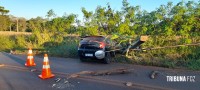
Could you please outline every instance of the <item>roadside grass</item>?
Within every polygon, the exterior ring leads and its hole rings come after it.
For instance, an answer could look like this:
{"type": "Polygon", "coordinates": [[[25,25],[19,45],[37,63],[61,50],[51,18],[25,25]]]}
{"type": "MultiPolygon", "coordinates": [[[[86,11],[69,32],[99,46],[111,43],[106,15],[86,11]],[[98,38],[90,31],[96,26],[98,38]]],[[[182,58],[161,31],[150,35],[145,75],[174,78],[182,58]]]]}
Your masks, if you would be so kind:
{"type": "Polygon", "coordinates": [[[75,37],[65,37],[65,38],[62,42],[58,43],[52,42],[48,44],[54,44],[52,45],[47,45],[47,47],[43,47],[47,50],[48,50],[49,55],[63,57],[78,57],[78,52],[77,52],[79,40],[79,38],[75,37]]]}
{"type": "Polygon", "coordinates": [[[119,59],[123,57],[118,57],[117,60],[119,62],[125,62],[135,64],[145,65],[152,66],[156,66],[170,68],[187,68],[193,70],[200,70],[200,47],[196,46],[192,47],[182,48],[182,50],[179,49],[181,48],[169,48],[161,50],[154,50],[142,52],[143,51],[132,51],[129,57],[129,59],[119,59]],[[177,52],[174,52],[175,51],[177,52]]]}
{"type": "Polygon", "coordinates": [[[0,31],[0,35],[3,36],[11,36],[24,35],[31,35],[33,33],[29,32],[20,32],[8,31],[0,31]]]}
{"type": "Polygon", "coordinates": [[[200,58],[198,59],[191,59],[187,60],[189,61],[187,65],[188,68],[192,70],[200,70],[200,58]]]}

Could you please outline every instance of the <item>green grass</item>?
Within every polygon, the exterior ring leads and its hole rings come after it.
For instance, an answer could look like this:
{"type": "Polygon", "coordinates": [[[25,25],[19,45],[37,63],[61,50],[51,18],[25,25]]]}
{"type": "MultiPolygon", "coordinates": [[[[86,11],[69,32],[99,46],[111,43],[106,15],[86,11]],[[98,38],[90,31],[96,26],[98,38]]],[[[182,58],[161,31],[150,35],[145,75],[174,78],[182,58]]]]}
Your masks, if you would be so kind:
{"type": "Polygon", "coordinates": [[[192,70],[200,70],[200,58],[198,59],[192,59],[188,60],[187,68],[191,69],[192,70]]]}
{"type": "Polygon", "coordinates": [[[58,44],[52,46],[44,47],[47,51],[48,50],[49,55],[55,56],[66,57],[77,57],[78,56],[77,53],[78,46],[79,40],[77,38],[73,39],[72,38],[70,39],[64,40],[60,43],[56,43],[58,44]]]}

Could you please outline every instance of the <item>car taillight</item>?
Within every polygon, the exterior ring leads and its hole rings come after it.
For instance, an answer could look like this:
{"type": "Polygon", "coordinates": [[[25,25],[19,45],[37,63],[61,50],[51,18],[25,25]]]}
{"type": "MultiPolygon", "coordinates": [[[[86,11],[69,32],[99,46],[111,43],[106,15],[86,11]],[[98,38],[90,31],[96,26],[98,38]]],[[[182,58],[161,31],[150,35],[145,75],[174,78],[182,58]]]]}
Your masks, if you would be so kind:
{"type": "Polygon", "coordinates": [[[105,43],[101,42],[100,42],[99,46],[100,48],[104,48],[105,47],[105,43]]]}

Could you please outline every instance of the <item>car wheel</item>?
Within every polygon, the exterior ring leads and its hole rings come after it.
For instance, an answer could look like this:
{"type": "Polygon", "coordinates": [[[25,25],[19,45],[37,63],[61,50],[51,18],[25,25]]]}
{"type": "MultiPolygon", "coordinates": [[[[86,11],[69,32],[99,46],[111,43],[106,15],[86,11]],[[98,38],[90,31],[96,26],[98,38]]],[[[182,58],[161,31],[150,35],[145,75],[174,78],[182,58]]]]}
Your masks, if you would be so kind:
{"type": "Polygon", "coordinates": [[[111,63],[111,56],[109,52],[107,52],[105,58],[104,59],[104,63],[107,64],[111,63]]]}

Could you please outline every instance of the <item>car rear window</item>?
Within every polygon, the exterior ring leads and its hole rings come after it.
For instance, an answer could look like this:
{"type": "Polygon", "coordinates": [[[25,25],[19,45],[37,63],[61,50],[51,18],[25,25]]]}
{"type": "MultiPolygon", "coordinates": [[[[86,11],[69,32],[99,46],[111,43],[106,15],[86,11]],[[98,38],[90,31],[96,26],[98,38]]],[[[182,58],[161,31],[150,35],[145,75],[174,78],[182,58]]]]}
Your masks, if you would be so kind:
{"type": "Polygon", "coordinates": [[[98,41],[103,41],[105,38],[101,36],[94,36],[90,37],[87,37],[82,40],[85,41],[89,41],[87,40],[98,41]]]}

